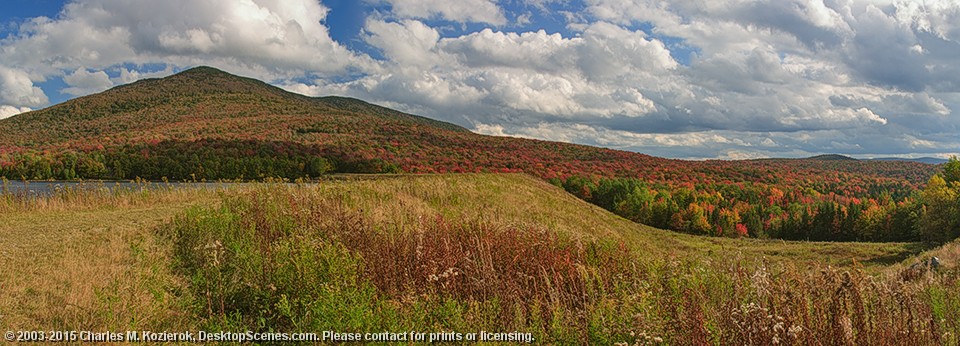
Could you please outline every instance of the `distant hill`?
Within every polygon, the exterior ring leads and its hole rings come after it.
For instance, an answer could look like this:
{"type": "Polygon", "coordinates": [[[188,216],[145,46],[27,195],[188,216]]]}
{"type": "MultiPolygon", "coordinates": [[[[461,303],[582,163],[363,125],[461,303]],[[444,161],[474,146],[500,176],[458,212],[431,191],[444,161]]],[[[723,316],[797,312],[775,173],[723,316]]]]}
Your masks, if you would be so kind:
{"type": "Polygon", "coordinates": [[[857,159],[848,156],[836,154],[825,154],[823,155],[819,155],[807,158],[809,160],[834,161],[856,161],[857,159]]]}
{"type": "Polygon", "coordinates": [[[888,157],[865,159],[860,159],[838,154],[826,154],[809,157],[802,160],[836,161],[856,161],[860,160],[865,161],[888,161],[911,162],[921,163],[935,165],[946,163],[949,160],[938,158],[929,157],[911,158],[888,157]]]}
{"type": "Polygon", "coordinates": [[[934,165],[942,164],[948,162],[948,159],[935,158],[931,157],[909,158],[886,157],[884,158],[878,158],[868,159],[871,161],[897,161],[912,162],[916,162],[934,165]]]}

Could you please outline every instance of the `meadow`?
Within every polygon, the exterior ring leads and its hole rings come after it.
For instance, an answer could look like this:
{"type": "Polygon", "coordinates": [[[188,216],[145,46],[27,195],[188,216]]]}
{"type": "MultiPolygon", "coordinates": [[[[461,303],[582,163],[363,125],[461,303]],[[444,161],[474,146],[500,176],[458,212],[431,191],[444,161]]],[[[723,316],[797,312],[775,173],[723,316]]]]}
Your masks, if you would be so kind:
{"type": "Polygon", "coordinates": [[[530,333],[538,344],[787,344],[951,345],[960,342],[960,293],[956,263],[960,256],[960,244],[953,242],[935,248],[919,243],[842,243],[700,237],[652,228],[626,220],[539,179],[520,174],[444,174],[331,180],[313,184],[256,183],[224,190],[176,189],[116,191],[63,191],[50,197],[30,198],[5,195],[0,201],[0,282],[0,323],[8,329],[159,330],[195,330],[309,332],[479,332],[530,333]],[[945,264],[936,270],[909,270],[909,266],[935,255],[945,264]]]}

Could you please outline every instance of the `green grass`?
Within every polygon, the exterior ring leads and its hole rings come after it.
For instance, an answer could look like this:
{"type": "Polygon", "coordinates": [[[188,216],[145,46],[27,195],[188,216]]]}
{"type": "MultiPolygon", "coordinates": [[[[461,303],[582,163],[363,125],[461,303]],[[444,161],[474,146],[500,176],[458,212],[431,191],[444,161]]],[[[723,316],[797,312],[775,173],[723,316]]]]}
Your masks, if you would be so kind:
{"type": "Polygon", "coordinates": [[[956,344],[960,306],[956,262],[960,255],[958,243],[926,251],[920,244],[814,243],[697,237],[637,225],[580,200],[545,182],[523,175],[468,174],[332,180],[314,184],[255,184],[218,193],[202,190],[69,194],[27,203],[10,199],[0,200],[0,256],[0,287],[11,293],[0,300],[3,324],[18,329],[76,328],[101,329],[208,330],[392,332],[529,332],[539,342],[562,344],[770,344],[775,340],[782,344],[887,344],[909,339],[921,344],[956,344]],[[910,263],[936,254],[948,264],[938,272],[904,275],[910,263]]]}

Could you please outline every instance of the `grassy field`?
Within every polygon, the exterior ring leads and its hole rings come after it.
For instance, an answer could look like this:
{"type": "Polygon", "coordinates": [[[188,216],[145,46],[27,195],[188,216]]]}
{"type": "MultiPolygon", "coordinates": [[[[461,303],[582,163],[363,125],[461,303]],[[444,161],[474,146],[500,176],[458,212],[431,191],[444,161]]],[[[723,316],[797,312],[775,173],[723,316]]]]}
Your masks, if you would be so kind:
{"type": "Polygon", "coordinates": [[[192,205],[215,203],[218,197],[213,191],[183,190],[137,192],[78,191],[64,191],[54,197],[32,198],[0,196],[0,292],[0,325],[7,330],[95,330],[183,329],[192,325],[195,317],[186,313],[184,304],[189,304],[177,294],[184,291],[185,280],[171,272],[169,244],[158,243],[154,229],[192,205]]]}
{"type": "Polygon", "coordinates": [[[695,237],[634,224],[578,199],[547,183],[522,175],[476,175],[470,174],[334,180],[315,184],[257,184],[225,191],[183,190],[114,193],[69,192],[45,199],[0,198],[0,313],[0,324],[8,329],[153,330],[242,330],[299,332],[459,331],[525,332],[540,342],[567,344],[897,344],[909,339],[918,344],[955,344],[960,326],[960,297],[955,264],[960,257],[957,243],[927,250],[921,244],[814,243],[695,237]],[[936,272],[911,272],[905,267],[935,254],[946,264],[936,272]]]}

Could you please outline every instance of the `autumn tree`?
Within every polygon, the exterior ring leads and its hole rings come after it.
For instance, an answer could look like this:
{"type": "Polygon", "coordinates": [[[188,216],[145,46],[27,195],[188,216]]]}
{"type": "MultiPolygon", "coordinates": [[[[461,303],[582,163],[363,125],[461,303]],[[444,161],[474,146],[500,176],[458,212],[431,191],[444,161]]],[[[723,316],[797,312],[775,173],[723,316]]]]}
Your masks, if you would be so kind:
{"type": "Polygon", "coordinates": [[[926,212],[921,218],[921,225],[920,229],[921,237],[925,240],[937,242],[945,242],[957,238],[960,234],[960,184],[960,161],[954,156],[944,165],[943,172],[931,178],[923,192],[922,197],[926,207],[926,212]]]}

